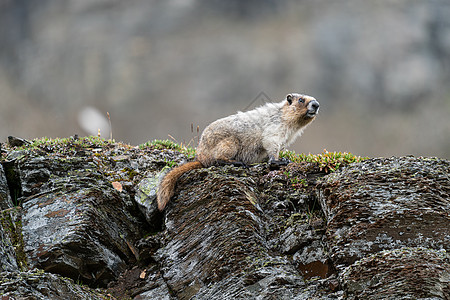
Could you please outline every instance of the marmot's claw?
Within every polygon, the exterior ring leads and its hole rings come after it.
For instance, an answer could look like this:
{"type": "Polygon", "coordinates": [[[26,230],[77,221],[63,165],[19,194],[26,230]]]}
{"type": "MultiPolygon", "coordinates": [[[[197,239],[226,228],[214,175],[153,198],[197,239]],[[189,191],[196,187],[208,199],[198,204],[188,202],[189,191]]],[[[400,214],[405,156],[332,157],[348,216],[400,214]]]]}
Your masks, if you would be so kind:
{"type": "Polygon", "coordinates": [[[280,161],[287,164],[291,163],[292,161],[287,158],[282,158],[278,161],[280,161]]]}

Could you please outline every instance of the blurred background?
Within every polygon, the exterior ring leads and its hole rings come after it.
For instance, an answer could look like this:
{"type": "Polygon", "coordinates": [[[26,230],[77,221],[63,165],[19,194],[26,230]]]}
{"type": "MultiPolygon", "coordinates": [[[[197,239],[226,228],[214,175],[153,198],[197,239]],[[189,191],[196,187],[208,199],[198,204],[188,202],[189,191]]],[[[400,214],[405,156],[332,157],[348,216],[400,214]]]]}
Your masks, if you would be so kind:
{"type": "Polygon", "coordinates": [[[99,127],[103,138],[111,137],[107,113],[111,116],[113,139],[135,145],[154,139],[173,139],[196,146],[197,125],[201,132],[206,125],[218,118],[271,101],[281,101],[288,92],[306,93],[317,98],[321,105],[319,117],[290,149],[298,152],[345,151],[364,156],[418,155],[450,158],[450,2],[446,0],[383,0],[377,1],[271,0],[32,0],[0,0],[0,141],[5,142],[8,134],[25,138],[97,135],[99,127]]]}

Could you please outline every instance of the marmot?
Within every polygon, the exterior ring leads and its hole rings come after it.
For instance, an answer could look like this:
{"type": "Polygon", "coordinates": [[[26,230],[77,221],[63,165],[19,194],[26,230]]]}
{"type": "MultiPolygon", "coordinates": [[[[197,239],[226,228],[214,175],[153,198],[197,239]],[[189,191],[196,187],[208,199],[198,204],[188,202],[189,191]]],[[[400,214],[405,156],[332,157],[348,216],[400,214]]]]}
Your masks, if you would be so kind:
{"type": "Polygon", "coordinates": [[[293,93],[287,95],[285,99],[278,103],[269,103],[247,112],[242,112],[217,120],[206,127],[201,136],[196,152],[195,160],[174,168],[165,175],[160,183],[157,196],[158,209],[162,211],[173,195],[176,183],[180,176],[189,170],[211,166],[220,162],[231,163],[241,163],[246,165],[261,162],[268,158],[270,162],[277,162],[279,158],[279,152],[292,143],[303,131],[306,126],[313,121],[319,110],[319,103],[314,97],[293,93]]]}

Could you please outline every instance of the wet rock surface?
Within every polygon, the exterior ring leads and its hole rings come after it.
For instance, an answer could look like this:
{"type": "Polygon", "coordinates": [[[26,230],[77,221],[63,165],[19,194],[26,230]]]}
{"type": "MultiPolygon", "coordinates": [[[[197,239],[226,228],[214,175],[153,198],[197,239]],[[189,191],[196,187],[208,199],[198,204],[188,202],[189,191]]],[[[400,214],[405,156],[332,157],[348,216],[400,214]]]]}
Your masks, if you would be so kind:
{"type": "Polygon", "coordinates": [[[21,179],[22,196],[21,200],[23,209],[22,220],[24,247],[30,267],[37,267],[49,272],[60,274],[85,283],[104,286],[126,269],[127,264],[136,260],[132,246],[146,227],[145,223],[139,219],[140,215],[136,213],[134,205],[128,194],[120,192],[113,187],[108,177],[111,166],[93,156],[81,157],[71,157],[62,159],[48,155],[40,156],[29,155],[16,161],[15,165],[21,179]]]}
{"type": "Polygon", "coordinates": [[[7,272],[0,273],[1,282],[0,285],[0,294],[3,299],[48,299],[61,300],[74,299],[85,300],[108,299],[106,295],[100,292],[90,288],[76,284],[73,280],[49,273],[46,273],[41,270],[30,270],[26,272],[7,272]]]}
{"type": "Polygon", "coordinates": [[[448,299],[450,292],[450,256],[443,250],[438,251],[419,247],[410,248],[408,247],[398,249],[382,251],[362,259],[357,263],[352,265],[343,272],[342,281],[350,299],[448,299]]]}
{"type": "Polygon", "coordinates": [[[326,212],[328,221],[327,232],[328,239],[332,252],[332,256],[337,266],[346,266],[367,255],[379,251],[407,247],[421,247],[450,250],[449,216],[450,208],[450,165],[446,160],[406,157],[401,159],[396,158],[386,159],[374,159],[363,162],[326,177],[318,190],[320,200],[326,212]]]}
{"type": "Polygon", "coordinates": [[[9,192],[9,188],[7,182],[6,175],[4,169],[2,165],[0,165],[0,209],[3,210],[13,207],[9,192]]]}
{"type": "Polygon", "coordinates": [[[256,176],[257,170],[244,170],[232,167],[219,167],[191,172],[180,180],[178,193],[167,212],[165,222],[164,247],[159,250],[163,276],[172,291],[181,299],[209,299],[220,296],[225,290],[229,298],[246,298],[280,296],[291,298],[300,293],[306,285],[300,273],[288,258],[267,247],[266,228],[271,221],[259,202],[261,197],[256,176]]]}
{"type": "Polygon", "coordinates": [[[21,234],[21,229],[17,221],[18,217],[17,212],[12,209],[8,209],[0,212],[0,272],[5,271],[18,271],[20,264],[17,263],[16,256],[16,250],[14,246],[18,242],[18,238],[21,234]]]}
{"type": "Polygon", "coordinates": [[[450,165],[448,161],[434,158],[424,158],[404,157],[372,159],[351,166],[324,178],[316,191],[327,218],[327,238],[331,259],[338,271],[342,283],[349,293],[355,295],[367,295],[362,298],[378,299],[376,295],[385,295],[397,300],[400,295],[408,295],[414,298],[436,297],[446,299],[450,296],[449,268],[450,230],[450,165]]]}
{"type": "Polygon", "coordinates": [[[45,143],[31,148],[7,149],[3,157],[0,172],[1,221],[0,234],[2,243],[1,252],[0,296],[60,299],[351,299],[377,299],[381,295],[387,299],[435,298],[444,299],[449,297],[450,259],[448,254],[450,241],[449,202],[449,162],[441,159],[407,157],[369,160],[348,166],[328,176],[317,163],[295,163],[275,168],[262,164],[248,167],[220,166],[190,171],[180,178],[175,195],[163,214],[157,211],[154,196],[155,188],[164,166],[181,163],[186,157],[178,152],[148,146],[141,148],[100,140],[86,141],[69,140],[60,145],[45,143]],[[11,194],[18,195],[13,202],[11,194]]]}

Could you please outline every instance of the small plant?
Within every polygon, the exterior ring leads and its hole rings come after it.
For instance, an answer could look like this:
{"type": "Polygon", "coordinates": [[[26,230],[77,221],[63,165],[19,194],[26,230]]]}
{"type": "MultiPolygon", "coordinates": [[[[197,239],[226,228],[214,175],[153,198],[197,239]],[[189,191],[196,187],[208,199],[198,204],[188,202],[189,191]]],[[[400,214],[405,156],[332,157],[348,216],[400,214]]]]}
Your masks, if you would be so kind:
{"type": "Polygon", "coordinates": [[[166,166],[170,167],[171,168],[175,167],[177,164],[175,161],[165,159],[166,166]]]}
{"type": "Polygon", "coordinates": [[[292,185],[297,187],[300,186],[307,187],[308,185],[307,180],[304,178],[301,179],[297,177],[293,177],[292,179],[291,177],[291,183],[292,185]]]}
{"type": "Polygon", "coordinates": [[[306,178],[300,178],[292,175],[291,172],[290,172],[286,170],[282,173],[290,180],[290,185],[295,188],[298,189],[298,188],[307,187],[308,185],[306,178]]]}
{"type": "Polygon", "coordinates": [[[351,153],[343,152],[328,152],[325,148],[321,154],[297,154],[291,151],[284,151],[280,153],[280,157],[288,159],[295,163],[306,162],[314,163],[318,164],[320,170],[326,173],[334,172],[343,166],[353,163],[360,162],[368,158],[366,157],[355,156],[351,153]]]}
{"type": "Polygon", "coordinates": [[[318,207],[318,202],[316,201],[312,201],[312,203],[309,203],[309,205],[307,207],[306,215],[309,222],[311,222],[314,218],[315,214],[316,216],[318,211],[320,212],[320,207],[318,207]],[[317,208],[316,206],[317,204],[317,208]]]}

